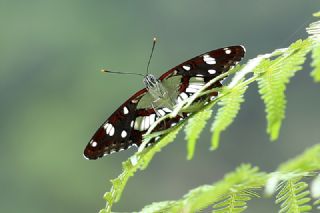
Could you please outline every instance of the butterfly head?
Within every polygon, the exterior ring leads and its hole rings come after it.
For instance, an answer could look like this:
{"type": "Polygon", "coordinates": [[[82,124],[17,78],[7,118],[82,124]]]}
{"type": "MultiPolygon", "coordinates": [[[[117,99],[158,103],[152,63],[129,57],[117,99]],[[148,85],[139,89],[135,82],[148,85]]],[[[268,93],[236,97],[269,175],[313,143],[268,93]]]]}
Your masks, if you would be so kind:
{"type": "Polygon", "coordinates": [[[160,81],[158,79],[157,80],[155,76],[151,74],[147,74],[144,78],[143,81],[145,85],[148,90],[153,88],[157,87],[158,84],[160,84],[160,81]]]}

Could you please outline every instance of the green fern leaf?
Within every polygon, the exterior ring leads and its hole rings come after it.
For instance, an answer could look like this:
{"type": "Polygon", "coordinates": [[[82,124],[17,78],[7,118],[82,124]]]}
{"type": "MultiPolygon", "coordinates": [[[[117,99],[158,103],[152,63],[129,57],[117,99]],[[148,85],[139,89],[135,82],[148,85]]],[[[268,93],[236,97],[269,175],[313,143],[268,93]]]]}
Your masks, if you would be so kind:
{"type": "Polygon", "coordinates": [[[311,58],[312,56],[312,61],[311,66],[313,67],[313,71],[311,72],[311,76],[312,76],[315,82],[320,82],[320,21],[315,22],[311,23],[307,29],[308,34],[309,32],[309,37],[310,37],[313,43],[312,48],[312,53],[311,58]]]}
{"type": "Polygon", "coordinates": [[[315,82],[320,82],[320,44],[317,45],[316,44],[314,48],[313,46],[312,55],[312,64],[311,64],[314,69],[311,73],[311,75],[313,78],[315,82]]]}
{"type": "Polygon", "coordinates": [[[276,140],[278,137],[282,121],[285,116],[285,111],[286,103],[285,94],[286,84],[289,82],[290,78],[294,76],[297,71],[301,69],[301,65],[305,61],[306,55],[310,50],[311,43],[310,40],[299,40],[294,43],[280,56],[274,60],[270,60],[266,59],[254,70],[255,74],[258,75],[257,82],[258,82],[259,92],[266,106],[267,120],[268,123],[267,128],[271,140],[276,140]]]}
{"type": "MultiPolygon", "coordinates": [[[[311,65],[314,69],[311,73],[311,75],[314,79],[315,82],[320,82],[320,21],[318,21],[310,24],[308,28],[306,29],[309,34],[310,37],[313,42],[312,55],[312,61],[311,65]]],[[[319,12],[315,14],[314,14],[316,17],[319,12]]]]}
{"type": "Polygon", "coordinates": [[[210,118],[212,114],[212,110],[207,110],[205,109],[195,114],[194,117],[190,118],[185,128],[186,137],[187,141],[187,150],[188,154],[187,158],[188,160],[192,159],[192,158],[194,154],[196,143],[209,118],[210,118]]]}
{"type": "Polygon", "coordinates": [[[320,17],[320,11],[319,11],[315,13],[313,13],[314,18],[315,17],[320,17]]]}
{"type": "Polygon", "coordinates": [[[154,154],[158,152],[164,147],[173,141],[183,125],[177,125],[174,129],[164,136],[155,144],[152,147],[144,149],[144,150],[135,154],[128,160],[123,163],[123,172],[115,179],[111,180],[112,183],[112,187],[110,192],[105,193],[104,198],[107,202],[105,209],[101,210],[102,213],[106,212],[107,213],[111,212],[111,208],[113,204],[119,200],[126,184],[130,177],[134,175],[134,174],[138,169],[142,170],[146,168],[154,155],[154,154]]]}
{"type": "Polygon", "coordinates": [[[310,148],[305,151],[300,155],[280,165],[278,171],[283,172],[289,172],[293,171],[304,172],[311,172],[315,171],[320,170],[320,144],[319,144],[310,148]]]}
{"type": "Polygon", "coordinates": [[[202,186],[192,190],[187,194],[185,195],[183,199],[177,202],[175,207],[171,209],[173,213],[174,212],[195,212],[200,211],[205,208],[211,205],[214,205],[214,210],[222,210],[224,208],[228,209],[232,209],[239,212],[246,208],[246,202],[252,198],[259,195],[253,191],[262,186],[266,178],[266,174],[259,171],[256,167],[252,167],[249,165],[242,165],[231,173],[227,174],[223,180],[218,182],[213,185],[208,185],[202,186]]]}
{"type": "Polygon", "coordinates": [[[238,113],[240,109],[240,104],[244,101],[243,96],[247,88],[247,86],[242,87],[236,86],[232,88],[227,88],[227,87],[223,90],[222,95],[225,94],[221,99],[219,103],[220,107],[215,117],[212,127],[213,134],[212,138],[211,149],[215,150],[216,149],[218,148],[219,144],[219,140],[221,132],[225,130],[233,121],[238,113]]]}
{"type": "Polygon", "coordinates": [[[257,193],[250,189],[242,190],[244,191],[239,190],[239,191],[233,189],[230,193],[221,197],[221,201],[220,201],[213,206],[213,212],[216,213],[229,213],[234,212],[238,213],[242,212],[247,209],[247,201],[251,200],[254,197],[260,197],[257,193]]]}
{"type": "Polygon", "coordinates": [[[160,213],[169,212],[169,209],[176,203],[173,201],[165,201],[161,202],[156,202],[144,207],[140,212],[143,213],[160,213]]]}
{"type": "Polygon", "coordinates": [[[296,178],[289,179],[280,184],[279,188],[279,192],[277,196],[276,197],[276,202],[277,204],[281,203],[280,208],[280,213],[294,213],[307,212],[311,210],[312,206],[308,204],[310,202],[311,198],[309,197],[310,193],[308,189],[307,191],[308,185],[306,182],[302,182],[301,180],[304,176],[296,178]]]}

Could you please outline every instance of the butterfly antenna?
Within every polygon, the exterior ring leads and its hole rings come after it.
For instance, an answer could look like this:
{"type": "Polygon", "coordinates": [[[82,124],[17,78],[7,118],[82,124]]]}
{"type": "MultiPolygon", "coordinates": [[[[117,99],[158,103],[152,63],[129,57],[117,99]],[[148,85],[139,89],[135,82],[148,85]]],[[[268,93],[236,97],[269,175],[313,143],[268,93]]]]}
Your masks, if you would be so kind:
{"type": "Polygon", "coordinates": [[[101,72],[108,73],[123,74],[135,75],[144,76],[143,74],[129,72],[125,72],[111,71],[106,69],[102,69],[101,72]]]}
{"type": "Polygon", "coordinates": [[[156,40],[156,37],[153,38],[153,43],[151,53],[148,61],[147,68],[147,76],[149,73],[149,64],[150,66],[151,59],[153,55],[154,50],[157,38],[156,40]]]}

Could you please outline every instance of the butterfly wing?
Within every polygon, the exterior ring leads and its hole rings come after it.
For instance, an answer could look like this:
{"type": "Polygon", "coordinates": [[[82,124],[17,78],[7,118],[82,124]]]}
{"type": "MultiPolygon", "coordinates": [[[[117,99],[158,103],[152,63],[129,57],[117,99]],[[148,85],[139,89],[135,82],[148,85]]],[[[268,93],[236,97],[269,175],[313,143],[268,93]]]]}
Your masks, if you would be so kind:
{"type": "Polygon", "coordinates": [[[115,111],[99,128],[92,137],[90,141],[87,145],[84,151],[84,156],[88,159],[96,159],[105,155],[125,149],[126,149],[135,144],[133,140],[134,138],[134,132],[132,131],[133,127],[133,123],[136,118],[138,104],[141,98],[147,93],[147,89],[142,89],[135,94],[130,98],[115,111]]]}
{"type": "MultiPolygon", "coordinates": [[[[156,113],[151,104],[153,100],[145,88],[135,94],[117,109],[98,129],[84,150],[84,156],[89,159],[96,159],[108,154],[129,148],[134,145],[139,146],[142,141],[142,136],[155,121],[166,114],[170,113],[170,109],[166,108],[157,109],[156,113]]],[[[243,57],[245,53],[244,47],[240,46],[229,46],[231,47],[222,48],[205,53],[191,59],[171,69],[165,73],[159,78],[164,86],[170,91],[177,90],[175,100],[177,103],[187,98],[193,94],[210,80],[227,71],[233,66],[237,64],[243,57]]],[[[188,115],[184,114],[173,118],[167,119],[158,125],[155,131],[166,129],[174,125],[188,115]]],[[[211,87],[218,87],[222,86],[221,82],[217,82],[211,87]]],[[[216,92],[210,95],[217,95],[216,92]]]]}
{"type": "MultiPolygon", "coordinates": [[[[239,63],[244,56],[245,52],[245,48],[240,45],[238,46],[231,46],[210,51],[195,57],[171,69],[167,72],[162,75],[159,79],[169,85],[171,81],[180,82],[179,89],[179,95],[177,98],[177,102],[178,102],[192,95],[206,83],[212,79],[218,76],[227,71],[234,66],[239,63]]],[[[221,87],[222,80],[215,83],[212,87],[221,87]]]]}

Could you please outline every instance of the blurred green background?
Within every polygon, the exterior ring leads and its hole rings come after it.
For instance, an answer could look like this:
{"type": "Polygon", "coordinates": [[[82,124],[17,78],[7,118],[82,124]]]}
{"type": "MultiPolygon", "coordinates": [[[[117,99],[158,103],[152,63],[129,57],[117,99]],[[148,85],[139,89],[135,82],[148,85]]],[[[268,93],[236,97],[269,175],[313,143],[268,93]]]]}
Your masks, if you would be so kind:
{"type": "MultiPolygon", "coordinates": [[[[111,188],[109,179],[116,177],[121,171],[121,162],[131,155],[135,149],[117,153],[96,161],[86,161],[82,155],[83,149],[96,129],[114,110],[143,85],[140,77],[100,74],[100,68],[110,68],[115,70],[144,73],[153,36],[158,36],[158,43],[150,70],[157,76],[181,62],[203,52],[228,45],[243,44],[247,49],[246,61],[254,56],[287,46],[293,41],[306,36],[304,29],[313,19],[310,15],[320,9],[320,1],[289,0],[283,1],[247,0],[237,1],[203,0],[199,1],[181,0],[92,1],[77,0],[65,1],[18,1],[0,0],[0,99],[1,103],[0,142],[0,212],[45,212],[49,213],[66,212],[96,212],[104,206],[103,194],[111,188]]],[[[320,102],[319,85],[314,84],[309,76],[310,66],[306,65],[303,71],[298,73],[287,88],[288,108],[279,141],[271,143],[265,133],[266,124],[263,105],[257,93],[256,85],[250,87],[240,113],[233,125],[223,134],[220,149],[214,152],[209,152],[210,134],[209,127],[203,133],[192,162],[186,160],[186,147],[183,134],[172,144],[155,157],[147,170],[140,172],[130,180],[120,202],[115,207],[115,211],[129,211],[137,210],[154,201],[177,199],[198,185],[211,183],[222,178],[225,173],[231,171],[242,162],[249,162],[266,171],[275,170],[278,164],[300,153],[307,147],[320,142],[320,102]]],[[[277,208],[273,203],[273,199],[251,201],[247,212],[275,212],[277,208]]]]}

